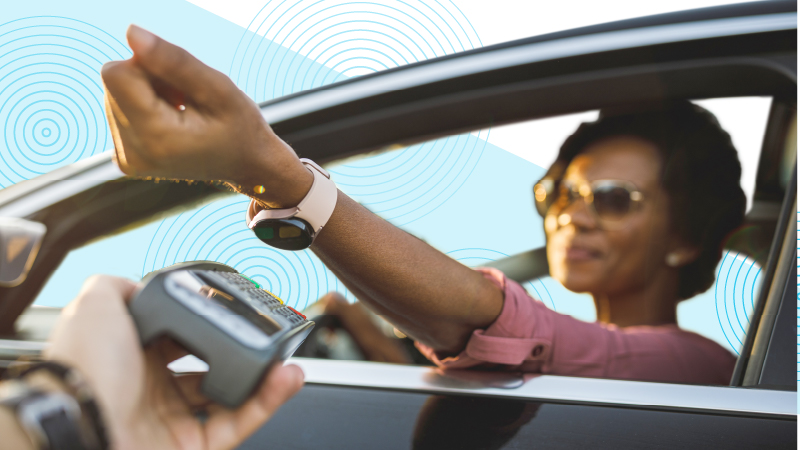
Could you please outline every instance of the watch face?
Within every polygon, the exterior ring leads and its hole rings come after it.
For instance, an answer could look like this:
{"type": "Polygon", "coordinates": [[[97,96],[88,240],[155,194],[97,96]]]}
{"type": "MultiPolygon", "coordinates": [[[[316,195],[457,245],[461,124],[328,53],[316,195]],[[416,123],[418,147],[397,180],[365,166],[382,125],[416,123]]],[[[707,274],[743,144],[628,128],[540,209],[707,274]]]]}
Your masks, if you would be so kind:
{"type": "Polygon", "coordinates": [[[268,219],[258,222],[253,229],[254,232],[259,239],[269,245],[280,249],[293,251],[302,250],[309,247],[313,240],[313,231],[310,225],[306,221],[296,218],[289,219],[268,219]]]}

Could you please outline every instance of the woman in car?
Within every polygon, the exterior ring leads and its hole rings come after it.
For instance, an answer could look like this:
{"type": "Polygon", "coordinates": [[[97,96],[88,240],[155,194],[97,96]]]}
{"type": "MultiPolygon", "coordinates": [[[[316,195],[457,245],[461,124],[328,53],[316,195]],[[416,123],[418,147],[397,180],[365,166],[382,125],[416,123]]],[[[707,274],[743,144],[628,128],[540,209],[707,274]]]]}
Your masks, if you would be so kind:
{"type": "MultiPolygon", "coordinates": [[[[584,125],[564,145],[555,164],[534,192],[540,212],[544,213],[548,257],[552,276],[571,290],[591,293],[597,306],[598,323],[586,323],[552,312],[496,270],[471,270],[373,214],[339,191],[333,210],[311,248],[362,302],[416,340],[422,352],[444,367],[501,367],[528,372],[727,385],[734,363],[732,355],[715,343],[676,327],[676,303],[710,286],[725,236],[742,223],[745,200],[739,185],[740,167],[729,138],[709,113],[688,103],[675,103],[648,110],[604,115],[597,123],[584,125]]],[[[284,209],[298,205],[307,196],[315,178],[289,146],[273,133],[257,108],[228,78],[204,65],[182,50],[135,26],[128,35],[134,58],[105,65],[103,72],[109,116],[120,168],[130,175],[206,180],[228,180],[257,201],[253,208],[284,209]]],[[[502,213],[492,211],[492,198],[476,200],[476,218],[490,225],[492,218],[502,223],[502,213]]]]}
{"type": "Polygon", "coordinates": [[[520,286],[496,271],[482,271],[504,289],[505,304],[499,318],[485,331],[476,331],[458,358],[439,358],[436,351],[421,345],[423,352],[437,363],[452,367],[465,367],[484,362],[507,364],[529,372],[682,382],[728,384],[735,361],[733,355],[709,339],[677,328],[676,304],[711,287],[725,238],[742,223],[746,198],[739,185],[741,170],[731,139],[709,112],[688,102],[673,102],[624,113],[602,112],[598,121],[584,124],[566,140],[545,178],[534,186],[535,205],[543,217],[551,276],[572,291],[591,293],[596,307],[598,323],[590,324],[547,310],[541,302],[532,302],[520,286]]]}

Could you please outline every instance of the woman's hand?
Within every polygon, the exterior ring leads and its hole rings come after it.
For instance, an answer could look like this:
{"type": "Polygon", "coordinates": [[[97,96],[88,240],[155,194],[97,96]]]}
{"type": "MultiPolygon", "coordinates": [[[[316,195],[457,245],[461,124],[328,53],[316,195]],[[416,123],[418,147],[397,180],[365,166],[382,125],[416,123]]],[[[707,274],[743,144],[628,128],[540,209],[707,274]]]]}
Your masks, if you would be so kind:
{"type": "Polygon", "coordinates": [[[202,375],[175,376],[166,367],[169,362],[183,356],[185,352],[171,341],[163,340],[142,351],[133,321],[125,305],[136,285],[129,280],[106,276],[96,276],[89,279],[76,299],[65,308],[53,334],[45,358],[61,361],[79,370],[87,378],[99,405],[114,448],[153,449],[227,449],[236,447],[270,418],[280,406],[301,389],[303,382],[303,372],[296,366],[278,366],[270,372],[252,398],[235,410],[210,403],[197,390],[202,375]],[[197,408],[206,408],[208,419],[200,423],[192,411],[197,408]]]}
{"type": "Polygon", "coordinates": [[[121,169],[129,175],[178,179],[230,181],[244,192],[253,195],[253,186],[260,185],[265,188],[260,198],[268,207],[282,207],[293,206],[300,202],[310,188],[313,177],[299,161],[294,151],[275,134],[263,118],[257,105],[225,75],[207,66],[185,51],[132,24],[126,36],[135,55],[129,60],[109,62],[103,66],[102,75],[106,91],[106,112],[114,139],[117,161],[121,169]]]}
{"type": "Polygon", "coordinates": [[[368,361],[385,362],[403,364],[409,364],[413,362],[398,340],[387,337],[374,321],[374,315],[360,303],[349,303],[339,292],[329,292],[318,301],[324,307],[323,314],[335,316],[340,320],[343,327],[351,336],[365,356],[368,361]]]}

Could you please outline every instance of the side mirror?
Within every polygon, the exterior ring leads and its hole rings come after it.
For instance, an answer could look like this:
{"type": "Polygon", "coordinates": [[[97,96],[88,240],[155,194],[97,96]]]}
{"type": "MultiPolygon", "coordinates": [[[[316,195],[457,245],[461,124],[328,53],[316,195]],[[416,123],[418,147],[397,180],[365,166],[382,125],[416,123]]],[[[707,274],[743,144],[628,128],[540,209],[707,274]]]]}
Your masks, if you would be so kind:
{"type": "Polygon", "coordinates": [[[17,218],[0,218],[0,287],[13,287],[23,283],[37,255],[46,231],[45,225],[39,223],[17,218]]]}

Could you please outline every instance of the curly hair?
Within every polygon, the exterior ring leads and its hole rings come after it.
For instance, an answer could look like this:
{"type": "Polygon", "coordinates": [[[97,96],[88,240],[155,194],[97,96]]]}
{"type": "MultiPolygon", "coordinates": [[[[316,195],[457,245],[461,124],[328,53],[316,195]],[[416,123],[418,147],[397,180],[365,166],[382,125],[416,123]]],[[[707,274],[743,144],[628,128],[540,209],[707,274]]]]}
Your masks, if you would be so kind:
{"type": "Polygon", "coordinates": [[[723,245],[727,237],[743,223],[746,199],[740,186],[741,166],[729,134],[723,130],[715,117],[705,109],[687,101],[674,101],[666,103],[652,104],[624,111],[616,110],[603,110],[597,121],[583,124],[564,142],[556,160],[548,171],[547,178],[560,178],[571,161],[592,143],[605,138],[623,135],[639,137],[655,145],[661,158],[660,183],[669,196],[669,213],[671,230],[687,244],[696,247],[700,253],[695,260],[681,268],[679,274],[679,296],[682,301],[708,289],[714,282],[716,267],[720,259],[723,245]]]}

